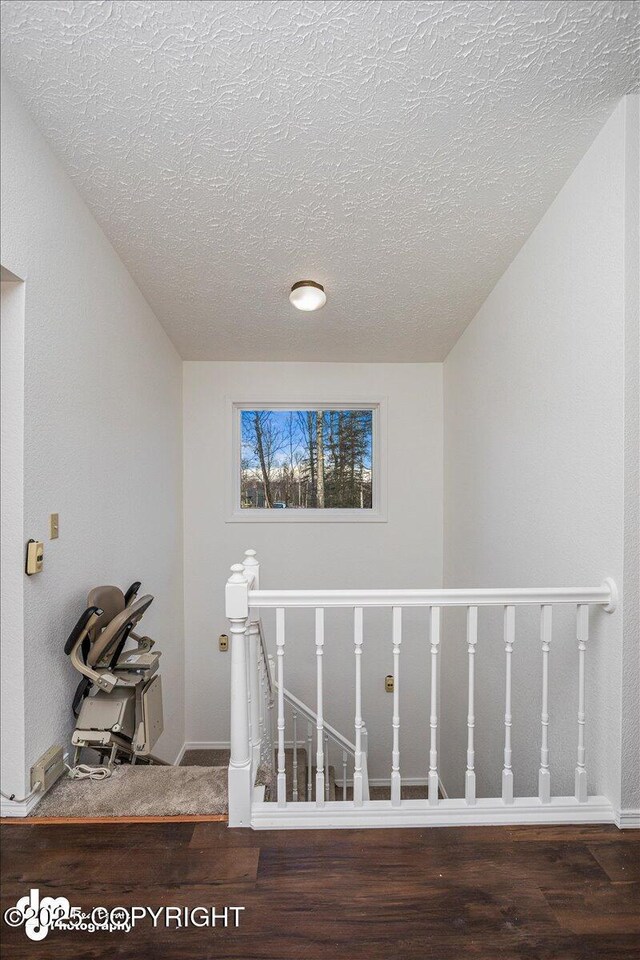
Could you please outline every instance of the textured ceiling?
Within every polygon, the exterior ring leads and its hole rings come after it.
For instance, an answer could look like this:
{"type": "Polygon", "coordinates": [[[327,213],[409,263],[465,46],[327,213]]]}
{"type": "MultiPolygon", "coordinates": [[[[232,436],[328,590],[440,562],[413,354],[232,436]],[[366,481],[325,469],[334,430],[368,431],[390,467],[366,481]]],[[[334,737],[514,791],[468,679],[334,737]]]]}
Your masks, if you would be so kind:
{"type": "Polygon", "coordinates": [[[3,2],[3,67],[182,354],[187,359],[442,360],[518,250],[623,94],[638,86],[638,5],[631,2],[450,2],[301,2],[134,2],[24,2],[3,2]],[[326,284],[329,304],[317,314],[301,314],[287,303],[291,282],[308,277],[326,284]]]}

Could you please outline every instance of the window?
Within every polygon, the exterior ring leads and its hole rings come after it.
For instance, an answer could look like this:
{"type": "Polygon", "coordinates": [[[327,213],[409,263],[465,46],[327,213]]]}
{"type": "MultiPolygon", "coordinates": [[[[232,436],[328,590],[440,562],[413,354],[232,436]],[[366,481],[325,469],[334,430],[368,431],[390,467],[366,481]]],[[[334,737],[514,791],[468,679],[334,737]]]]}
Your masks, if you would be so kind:
{"type": "Polygon", "coordinates": [[[283,521],[300,520],[381,520],[382,493],[380,403],[287,403],[267,404],[233,403],[231,414],[233,422],[233,506],[231,519],[283,521]]]}

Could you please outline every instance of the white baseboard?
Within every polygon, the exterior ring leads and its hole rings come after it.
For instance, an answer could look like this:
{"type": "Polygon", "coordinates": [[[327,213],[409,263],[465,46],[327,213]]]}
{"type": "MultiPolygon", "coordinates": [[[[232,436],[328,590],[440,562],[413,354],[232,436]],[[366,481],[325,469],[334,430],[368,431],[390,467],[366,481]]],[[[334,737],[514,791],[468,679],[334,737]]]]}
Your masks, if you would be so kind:
{"type": "MultiPolygon", "coordinates": [[[[10,801],[0,797],[0,818],[25,818],[35,809],[45,794],[45,792],[39,792],[22,802],[10,801]]],[[[68,766],[70,762],[69,757],[69,751],[63,752],[63,762],[68,766]]],[[[51,789],[54,783],[48,788],[51,789]]]]}
{"type": "Polygon", "coordinates": [[[621,829],[640,829],[640,809],[636,808],[636,809],[629,808],[616,812],[615,823],[621,829]]]}
{"type": "Polygon", "coordinates": [[[371,828],[488,825],[612,823],[616,821],[611,805],[605,797],[592,797],[584,804],[577,803],[574,797],[555,797],[550,804],[541,804],[537,797],[516,798],[512,804],[505,804],[498,798],[481,798],[472,806],[459,799],[441,800],[431,807],[425,800],[402,801],[400,806],[394,808],[389,801],[365,801],[362,807],[355,807],[353,802],[328,801],[321,810],[306,802],[289,802],[283,809],[272,803],[253,804],[251,814],[251,825],[253,829],[371,828]]]}
{"type": "Polygon", "coordinates": [[[184,742],[178,752],[172,764],[175,766],[179,766],[183,758],[185,752],[187,748],[186,742],[184,742]]]}
{"type": "Polygon", "coordinates": [[[36,807],[44,795],[43,793],[38,793],[23,802],[10,801],[0,797],[0,818],[23,818],[28,816],[36,807]]]}

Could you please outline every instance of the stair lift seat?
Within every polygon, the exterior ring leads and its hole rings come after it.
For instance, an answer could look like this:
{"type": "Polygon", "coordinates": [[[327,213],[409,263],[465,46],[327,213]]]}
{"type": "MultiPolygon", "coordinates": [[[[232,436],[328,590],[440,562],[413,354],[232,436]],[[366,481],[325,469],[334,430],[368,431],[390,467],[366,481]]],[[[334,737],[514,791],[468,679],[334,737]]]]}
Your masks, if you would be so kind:
{"type": "Polygon", "coordinates": [[[132,764],[139,758],[152,763],[163,763],[150,754],[163,729],[161,678],[158,672],[160,652],[151,652],[154,642],[151,638],[137,634],[133,631],[154,599],[150,594],[137,599],[140,583],[136,582],[124,593],[116,586],[99,586],[89,593],[86,609],[79,619],[66,642],[65,649],[75,669],[83,675],[71,704],[77,721],[72,740],[75,750],[74,766],[78,761],[83,747],[94,748],[103,758],[108,756],[107,765],[111,769],[119,756],[132,764]],[[130,639],[138,645],[134,648],[124,649],[130,639]]]}

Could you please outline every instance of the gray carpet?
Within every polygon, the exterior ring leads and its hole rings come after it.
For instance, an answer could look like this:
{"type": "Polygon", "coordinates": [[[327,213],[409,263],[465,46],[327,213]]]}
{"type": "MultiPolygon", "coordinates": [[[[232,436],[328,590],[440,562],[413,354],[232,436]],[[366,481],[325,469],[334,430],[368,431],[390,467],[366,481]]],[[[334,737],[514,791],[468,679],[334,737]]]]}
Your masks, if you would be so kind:
{"type": "MultiPolygon", "coordinates": [[[[102,781],[61,779],[42,800],[30,815],[34,818],[55,817],[86,818],[109,817],[216,815],[227,814],[227,767],[229,760],[229,750],[192,750],[185,753],[180,766],[124,765],[115,768],[112,777],[102,781]]],[[[298,779],[299,799],[304,800],[306,780],[306,751],[298,750],[298,779]]],[[[292,750],[286,750],[287,799],[292,800],[292,750]]],[[[426,797],[426,787],[402,786],[403,799],[426,797]]],[[[335,781],[335,772],[333,766],[329,767],[330,799],[342,799],[342,791],[335,781]]],[[[267,785],[267,800],[274,791],[267,770],[261,769],[256,782],[267,785]]],[[[389,787],[371,787],[371,799],[389,799],[389,787]]],[[[347,798],[352,799],[352,789],[348,787],[347,798]]]]}
{"type": "Polygon", "coordinates": [[[61,779],[42,800],[31,814],[33,818],[52,817],[108,817],[206,815],[225,814],[227,810],[227,767],[123,765],[115,768],[111,778],[101,781],[61,779]]]}
{"type": "Polygon", "coordinates": [[[181,761],[181,766],[220,767],[227,767],[230,759],[230,753],[229,749],[193,749],[191,750],[186,750],[181,761]]]}

